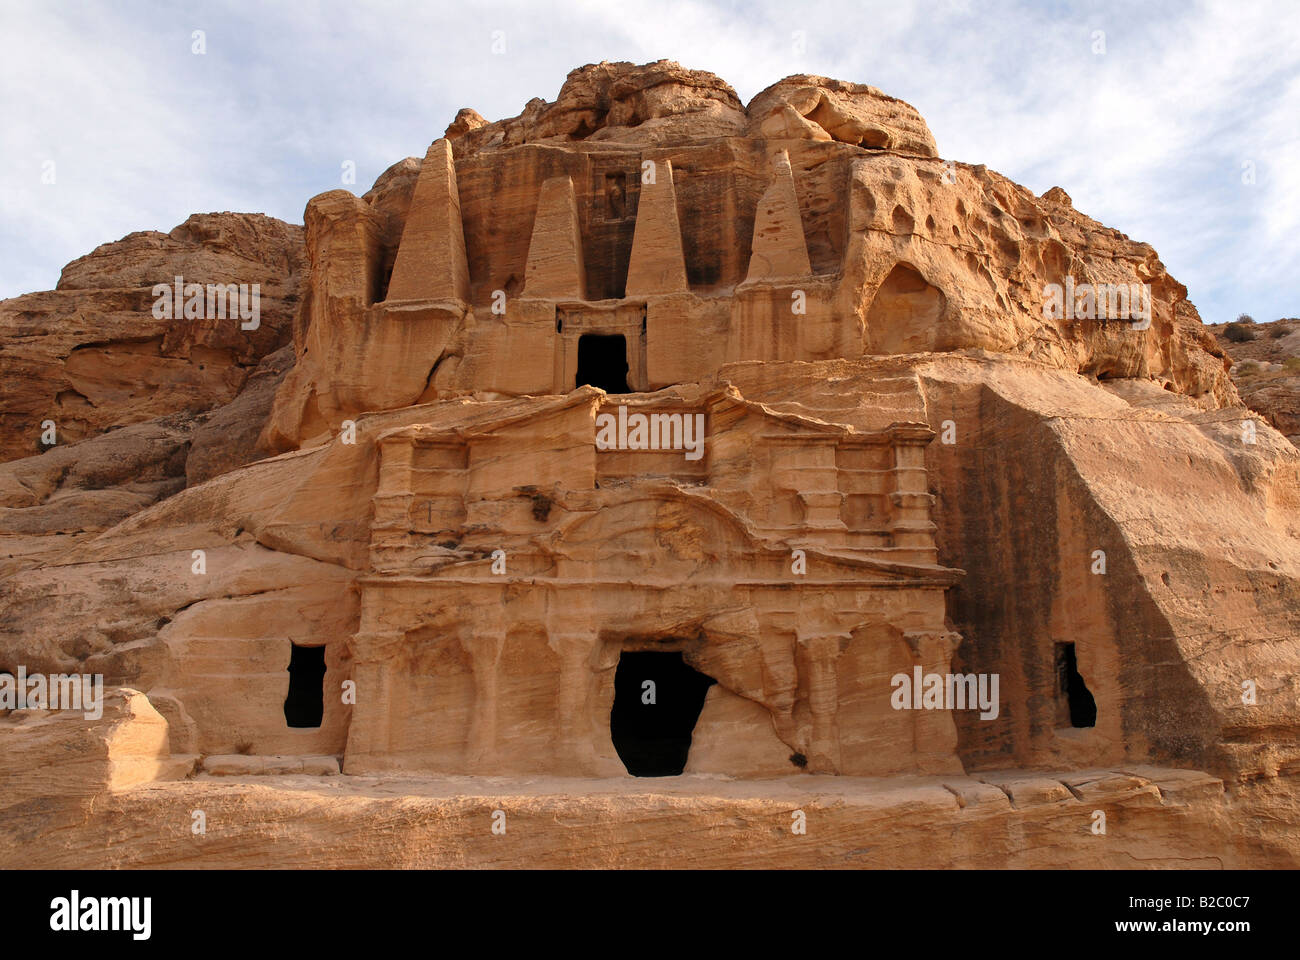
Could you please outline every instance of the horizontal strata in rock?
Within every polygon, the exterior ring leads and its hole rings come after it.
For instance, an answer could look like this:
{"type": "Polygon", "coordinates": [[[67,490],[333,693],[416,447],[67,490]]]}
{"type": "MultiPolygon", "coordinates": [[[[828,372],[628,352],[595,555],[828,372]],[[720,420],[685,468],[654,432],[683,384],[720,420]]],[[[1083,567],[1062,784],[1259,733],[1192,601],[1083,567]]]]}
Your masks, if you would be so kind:
{"type": "MultiPolygon", "coordinates": [[[[1264,821],[1259,837],[1232,809],[1217,779],[1185,770],[1149,771],[1133,790],[1083,802],[1072,797],[1025,808],[1013,807],[1003,792],[971,777],[874,781],[813,777],[745,783],[695,777],[660,782],[567,780],[344,778],[331,780],[328,794],[303,788],[300,778],[261,777],[235,783],[222,778],[149,785],[99,800],[75,829],[64,828],[43,862],[52,867],[116,868],[157,864],[230,868],[264,865],[270,848],[279,867],[418,868],[478,867],[659,868],[1063,868],[1264,868],[1290,864],[1288,829],[1276,821],[1264,821]],[[200,838],[190,834],[190,810],[204,809],[209,832],[200,838]],[[1107,814],[1107,833],[1097,837],[1090,830],[1096,808],[1107,814]],[[1196,796],[1176,794],[1194,776],[1207,787],[1196,796]],[[806,815],[807,834],[791,833],[795,809],[806,815]],[[497,811],[505,813],[505,839],[491,830],[497,811]],[[111,822],[116,842],[106,848],[99,837],[111,822]]],[[[68,811],[52,810],[27,823],[27,836],[68,818],[68,811]]],[[[1040,779],[1075,776],[1043,772],[1040,779]]]]}
{"type": "Polygon", "coordinates": [[[277,776],[299,774],[314,776],[331,776],[340,774],[338,757],[329,756],[255,756],[235,754],[203,757],[201,766],[203,771],[214,776],[277,776]]]}
{"type": "Polygon", "coordinates": [[[60,444],[88,438],[114,428],[184,411],[195,414],[234,400],[260,359],[292,340],[303,261],[303,229],[259,214],[196,214],[168,234],[144,231],[102,246],[65,267],[57,289],[0,301],[0,379],[5,385],[5,402],[0,410],[0,462],[43,452],[41,423],[53,420],[60,444]],[[154,317],[154,284],[173,284],[176,275],[197,284],[259,284],[261,325],[255,330],[242,330],[238,321],[154,317]]]}

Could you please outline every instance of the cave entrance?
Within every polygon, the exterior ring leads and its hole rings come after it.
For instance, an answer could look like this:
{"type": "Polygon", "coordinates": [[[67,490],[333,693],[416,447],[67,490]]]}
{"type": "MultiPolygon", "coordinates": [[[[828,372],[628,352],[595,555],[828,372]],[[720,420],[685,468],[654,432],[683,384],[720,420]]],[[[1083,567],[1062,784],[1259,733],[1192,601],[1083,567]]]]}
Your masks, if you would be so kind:
{"type": "Polygon", "coordinates": [[[1095,700],[1077,669],[1075,643],[1057,643],[1056,648],[1056,668],[1058,683],[1058,723],[1063,724],[1068,717],[1070,727],[1083,728],[1095,726],[1097,711],[1095,700]]]}
{"type": "Polygon", "coordinates": [[[644,777],[676,776],[683,773],[691,744],[693,730],[701,711],[708,688],[717,681],[687,666],[680,652],[625,652],[621,654],[615,674],[615,694],[610,717],[610,732],[616,751],[630,775],[644,777]]]}
{"type": "Polygon", "coordinates": [[[626,337],[620,334],[612,335],[584,334],[578,338],[578,365],[575,388],[584,385],[592,385],[612,394],[631,393],[627,380],[628,368],[626,337]]]}
{"type": "Polygon", "coordinates": [[[291,644],[291,659],[288,667],[289,677],[288,695],[284,703],[284,712],[287,725],[292,728],[320,728],[323,716],[323,679],[326,669],[324,658],[325,650],[323,646],[309,647],[291,644]]]}

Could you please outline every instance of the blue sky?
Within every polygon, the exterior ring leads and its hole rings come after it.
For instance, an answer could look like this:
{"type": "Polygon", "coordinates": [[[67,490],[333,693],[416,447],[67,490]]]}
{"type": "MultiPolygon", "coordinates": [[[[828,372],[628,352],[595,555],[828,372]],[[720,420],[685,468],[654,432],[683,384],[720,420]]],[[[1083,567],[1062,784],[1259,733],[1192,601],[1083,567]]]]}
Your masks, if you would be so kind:
{"type": "Polygon", "coordinates": [[[194,2],[0,0],[0,298],[53,287],[63,263],[134,230],[172,228],[194,211],[259,211],[297,223],[310,196],[339,186],[343,161],[355,161],[357,194],[394,161],[422,153],[464,105],[492,120],[517,114],[532,96],[554,99],[569,69],[593,61],[670,59],[720,75],[744,100],[792,72],[870,83],[915,105],[928,121],[943,157],[988,165],[1037,192],[1060,184],[1082,212],[1153,245],[1209,323],[1248,312],[1260,321],[1300,315],[1300,8],[1296,0],[1133,3],[821,0],[817,3],[608,0],[601,2],[194,2]],[[192,53],[195,30],[204,30],[205,54],[192,53]],[[504,53],[491,51],[496,30],[504,35],[504,53]]]}

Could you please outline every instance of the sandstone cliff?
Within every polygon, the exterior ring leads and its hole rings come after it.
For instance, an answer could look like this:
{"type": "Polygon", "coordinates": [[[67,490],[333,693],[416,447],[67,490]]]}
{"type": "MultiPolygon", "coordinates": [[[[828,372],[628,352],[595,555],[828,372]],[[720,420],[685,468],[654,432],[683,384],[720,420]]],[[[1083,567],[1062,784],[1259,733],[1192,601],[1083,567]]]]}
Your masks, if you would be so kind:
{"type": "Polygon", "coordinates": [[[291,341],[303,265],[301,229],[257,214],[195,214],[169,233],[141,232],[102,246],[64,268],[57,289],[0,301],[0,374],[5,384],[5,404],[0,413],[0,459],[9,460],[44,451],[42,421],[55,421],[58,443],[68,444],[118,427],[184,411],[198,414],[232,401],[261,359],[291,341]],[[172,284],[176,276],[194,284],[259,284],[261,299],[260,326],[245,330],[239,321],[154,317],[155,284],[172,284]]]}
{"type": "Polygon", "coordinates": [[[195,214],[169,233],[141,232],[102,246],[65,267],[56,290],[0,301],[0,378],[5,383],[0,425],[0,572],[66,547],[181,489],[265,455],[257,444],[277,386],[293,360],[292,331],[304,268],[301,229],[258,214],[195,214]],[[156,317],[154,285],[173,285],[177,276],[193,284],[257,284],[260,300],[257,328],[244,330],[240,318],[156,317]]]}
{"type": "Polygon", "coordinates": [[[1220,348],[1233,362],[1231,376],[1245,404],[1262,415],[1268,423],[1295,443],[1300,440],[1300,333],[1300,322],[1291,317],[1264,324],[1220,324],[1210,328],[1220,348]]]}
{"type": "MultiPolygon", "coordinates": [[[[284,833],[290,862],[371,863],[351,819],[388,818],[410,865],[516,862],[473,847],[462,821],[484,803],[482,781],[392,786],[384,774],[621,775],[608,723],[619,654],[666,644],[713,681],[694,730],[688,779],[651,798],[611,779],[577,802],[556,799],[582,781],[543,779],[511,808],[535,827],[534,863],[608,865],[627,841],[653,866],[669,812],[699,827],[685,854],[714,866],[770,856],[787,865],[856,865],[867,846],[883,849],[875,865],[920,866],[915,849],[942,835],[941,865],[1084,865],[1174,864],[1295,865],[1300,745],[1300,461],[1280,402],[1266,424],[1242,405],[1226,353],[1152,249],[1079,213],[1061,187],[1038,196],[985,167],[945,160],[917,110],[868,86],[809,76],[787,77],[744,104],[718,76],[662,63],[593,65],[571,72],[555,101],[531,100],[518,117],[490,123],[467,107],[422,158],[399,160],[361,197],[336,189],[308,201],[302,229],[253,215],[198,215],[170,234],[135,234],[69,265],[57,290],[0,303],[0,445],[0,671],[90,671],[125,691],[95,738],[16,715],[0,720],[16,749],[123,758],[151,776],[193,779],[138,788],[94,766],[106,807],[76,796],[41,813],[41,836],[90,822],[50,863],[91,852],[108,863],[250,863],[244,841],[268,839],[229,811],[313,811],[284,833]],[[590,436],[605,403],[659,404],[708,418],[708,455],[699,462],[596,454],[590,436]],[[1000,714],[901,715],[889,707],[888,677],[915,664],[1003,678],[1000,714]],[[262,328],[152,318],[150,286],[180,273],[196,282],[261,282],[262,328]],[[1045,315],[1044,289],[1067,282],[1148,289],[1149,323],[1045,315]],[[326,691],[357,681],[362,700],[328,697],[318,726],[285,728],[285,666],[291,648],[318,648],[326,691]],[[149,832],[150,812],[181,811],[192,788],[243,838],[206,849],[149,832]],[[834,842],[796,855],[746,833],[799,800],[830,812],[834,842]],[[347,781],[325,805],[311,781],[221,782],[217,772],[282,771],[338,756],[347,781]],[[621,389],[592,387],[584,338],[622,339],[621,389]],[[565,824],[599,810],[617,810],[618,826],[579,845],[565,824]],[[1095,706],[1095,724],[1072,721],[1065,654],[1095,706]],[[1101,847],[1085,825],[1098,806],[1125,825],[1101,847]],[[783,582],[791,550],[808,554],[820,575],[783,582]],[[94,830],[117,825],[121,851],[99,851],[94,830]],[[36,453],[44,419],[59,424],[59,444],[36,453]],[[492,552],[505,543],[511,568],[496,584],[492,552]],[[438,854],[450,837],[469,845],[462,862],[438,854]],[[393,813],[389,791],[408,790],[412,813],[393,813]]],[[[18,786],[12,810],[47,795],[59,769],[18,786]]]]}
{"type": "Polygon", "coordinates": [[[385,173],[363,199],[335,190],[311,200],[306,213],[308,254],[315,272],[295,369],[280,393],[265,441],[287,450],[358,412],[465,394],[520,395],[554,390],[544,357],[525,349],[501,363],[527,339],[517,310],[502,318],[491,312],[495,297],[529,299],[523,284],[544,179],[566,176],[576,184],[584,294],[590,301],[623,297],[645,162],[671,166],[673,204],[680,210],[681,250],[687,285],[673,309],[691,314],[685,329],[662,335],[663,370],[649,369],[647,387],[700,378],[723,362],[754,352],[726,332],[729,313],[771,310],[763,302],[738,306],[753,258],[751,228],[769,182],[772,149],[788,155],[808,268],[802,287],[811,301],[794,358],[976,349],[1025,356],[1098,379],[1145,378],[1215,407],[1237,402],[1223,353],[1153,249],[1075,211],[1066,192],[1056,187],[1039,197],[988,169],[939,159],[929,130],[914,109],[867,86],[810,77],[791,77],[758,94],[746,109],[716,76],[662,63],[643,67],[604,64],[573,71],[554,103],[533,100],[519,117],[487,124],[471,110],[462,111],[445,133],[455,160],[451,182],[427,190],[454,190],[471,284],[447,316],[385,311],[382,304],[411,294],[388,290],[418,168],[410,158],[385,173]],[[1151,290],[1150,327],[1139,337],[1113,321],[1043,317],[1043,287],[1068,278],[1079,284],[1143,285],[1151,290]],[[394,345],[391,358],[362,370],[362,336],[394,345]],[[413,355],[410,337],[430,346],[413,355]]]}

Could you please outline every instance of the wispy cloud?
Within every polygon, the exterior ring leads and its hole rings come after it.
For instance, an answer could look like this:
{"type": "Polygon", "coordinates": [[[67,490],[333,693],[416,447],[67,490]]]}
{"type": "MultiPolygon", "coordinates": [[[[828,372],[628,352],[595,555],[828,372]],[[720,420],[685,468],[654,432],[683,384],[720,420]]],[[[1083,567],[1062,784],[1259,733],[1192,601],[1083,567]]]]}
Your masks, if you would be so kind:
{"type": "Polygon", "coordinates": [[[1260,319],[1300,315],[1293,278],[1300,274],[1300,132],[1300,22],[1291,0],[1211,3],[864,2],[830,0],[814,5],[656,0],[566,3],[233,2],[76,4],[38,0],[7,3],[0,33],[0,209],[0,297],[52,287],[64,262],[136,229],[169,229],[192,212],[247,209],[298,222],[308,197],[339,186],[343,161],[356,162],[358,193],[393,161],[422,152],[463,105],[492,118],[513,115],[534,95],[553,100],[569,68],[602,59],[643,61],[668,58],[721,75],[746,99],[786,74],[804,72],[869,83],[913,103],[929,121],[944,157],[987,164],[1038,192],[1060,184],[1083,212],[1154,245],[1209,321],[1248,311],[1260,319]],[[202,30],[206,53],[192,53],[195,30],[202,30]],[[55,183],[41,183],[52,161],[55,183]]]}

